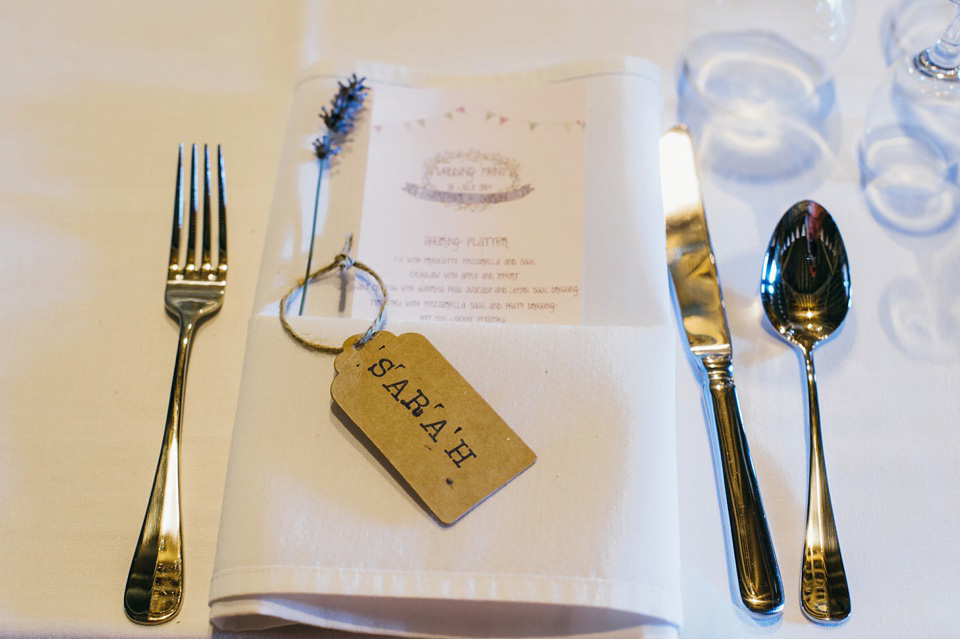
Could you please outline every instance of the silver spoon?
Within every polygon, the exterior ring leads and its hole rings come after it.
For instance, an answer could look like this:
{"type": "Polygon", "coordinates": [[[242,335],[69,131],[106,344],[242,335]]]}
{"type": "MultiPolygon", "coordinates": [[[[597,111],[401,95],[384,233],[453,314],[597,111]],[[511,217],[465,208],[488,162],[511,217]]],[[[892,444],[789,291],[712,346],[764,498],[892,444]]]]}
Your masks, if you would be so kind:
{"type": "Polygon", "coordinates": [[[803,355],[807,375],[810,421],[810,450],[807,519],[801,579],[801,601],[804,612],[816,622],[840,622],[850,613],[850,597],[839,545],[827,480],[820,426],[817,388],[812,355],[813,349],[837,330],[844,319],[850,305],[850,279],[847,257],[841,236],[832,218],[824,208],[812,201],[800,201],[786,212],[775,229],[763,261],[761,284],[761,295],[767,318],[782,338],[797,348],[803,355]]]}

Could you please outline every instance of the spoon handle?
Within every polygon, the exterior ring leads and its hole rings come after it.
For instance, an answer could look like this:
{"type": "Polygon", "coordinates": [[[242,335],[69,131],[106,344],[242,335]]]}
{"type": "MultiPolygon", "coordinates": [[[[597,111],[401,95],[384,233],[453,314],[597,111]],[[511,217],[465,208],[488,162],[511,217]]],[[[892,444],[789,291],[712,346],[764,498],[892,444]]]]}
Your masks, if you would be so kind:
{"type": "Polygon", "coordinates": [[[808,387],[810,426],[810,450],[807,518],[801,578],[801,601],[804,612],[814,621],[827,623],[843,621],[849,614],[851,609],[848,586],[842,559],[829,491],[822,443],[816,380],[811,349],[803,349],[808,387]]]}
{"type": "Polygon", "coordinates": [[[728,355],[703,360],[708,376],[713,412],[718,438],[722,472],[733,551],[741,598],[747,609],[756,614],[768,615],[780,612],[783,608],[784,596],[779,570],[757,483],[741,418],[738,400],[732,374],[732,365],[728,355]]]}

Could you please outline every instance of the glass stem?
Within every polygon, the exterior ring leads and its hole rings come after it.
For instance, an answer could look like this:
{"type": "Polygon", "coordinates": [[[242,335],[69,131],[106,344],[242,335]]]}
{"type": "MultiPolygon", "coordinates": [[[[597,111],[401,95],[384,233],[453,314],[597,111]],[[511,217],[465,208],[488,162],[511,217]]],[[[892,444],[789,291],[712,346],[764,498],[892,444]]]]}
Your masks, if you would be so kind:
{"type": "Polygon", "coordinates": [[[941,37],[928,51],[928,57],[933,64],[942,69],[957,69],[960,65],[960,4],[958,4],[951,22],[941,37]]]}

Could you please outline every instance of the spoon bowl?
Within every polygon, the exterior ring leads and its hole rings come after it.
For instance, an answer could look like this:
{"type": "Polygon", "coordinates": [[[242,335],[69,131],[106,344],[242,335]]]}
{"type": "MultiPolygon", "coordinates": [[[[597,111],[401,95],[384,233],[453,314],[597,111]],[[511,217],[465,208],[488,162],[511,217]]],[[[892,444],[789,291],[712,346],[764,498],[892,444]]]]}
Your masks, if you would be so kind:
{"type": "Polygon", "coordinates": [[[812,350],[816,344],[829,338],[840,326],[846,316],[851,301],[849,268],[843,240],[832,218],[824,208],[812,201],[802,201],[790,208],[780,221],[775,230],[763,262],[761,292],[764,309],[771,324],[785,340],[803,349],[812,350]]]}
{"type": "Polygon", "coordinates": [[[843,240],[830,214],[814,201],[800,201],[786,212],[775,229],[763,261],[761,281],[761,295],[766,316],[780,336],[799,350],[804,361],[808,386],[810,426],[810,458],[806,531],[801,576],[801,601],[804,612],[814,621],[825,623],[841,622],[850,614],[850,597],[837,534],[829,491],[822,442],[816,381],[812,355],[813,349],[840,329],[851,303],[849,266],[843,240]]]}

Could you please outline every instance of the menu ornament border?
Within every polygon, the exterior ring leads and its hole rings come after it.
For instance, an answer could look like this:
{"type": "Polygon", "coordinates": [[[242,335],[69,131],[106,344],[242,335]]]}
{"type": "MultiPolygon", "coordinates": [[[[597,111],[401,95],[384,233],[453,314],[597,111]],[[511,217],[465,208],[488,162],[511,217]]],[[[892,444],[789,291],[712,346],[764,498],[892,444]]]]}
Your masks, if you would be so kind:
{"type": "Polygon", "coordinates": [[[414,197],[442,203],[457,210],[484,211],[491,205],[522,199],[535,190],[531,184],[521,184],[518,161],[498,153],[489,153],[474,149],[464,151],[448,151],[435,155],[424,162],[424,171],[421,184],[407,183],[401,190],[414,197]],[[446,181],[445,188],[439,183],[441,179],[446,181]]]}

